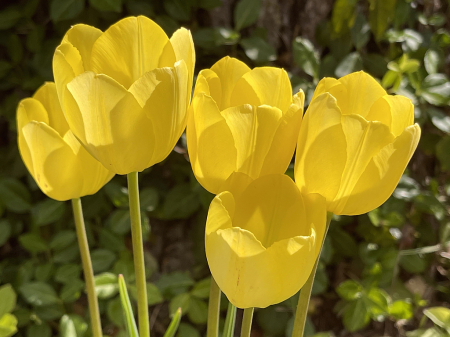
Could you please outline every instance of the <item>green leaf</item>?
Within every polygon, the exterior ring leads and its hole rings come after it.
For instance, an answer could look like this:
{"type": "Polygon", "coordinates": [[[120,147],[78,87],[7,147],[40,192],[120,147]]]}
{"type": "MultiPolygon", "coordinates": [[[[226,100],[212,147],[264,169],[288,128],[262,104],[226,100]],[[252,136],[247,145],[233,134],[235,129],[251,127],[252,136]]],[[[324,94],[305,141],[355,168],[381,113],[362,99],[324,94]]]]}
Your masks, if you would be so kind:
{"type": "Polygon", "coordinates": [[[406,319],[404,320],[409,320],[413,315],[413,308],[411,304],[411,303],[402,300],[398,300],[394,302],[389,306],[389,315],[393,317],[397,320],[406,319]]]}
{"type": "Polygon", "coordinates": [[[180,323],[178,330],[177,337],[201,337],[201,336],[197,328],[195,328],[191,325],[186,323],[180,323]]]}
{"type": "Polygon", "coordinates": [[[184,314],[188,313],[189,308],[191,300],[191,295],[188,293],[183,293],[174,297],[170,302],[169,307],[169,311],[171,315],[174,315],[178,309],[179,308],[181,308],[182,312],[182,314],[184,314]]]}
{"type": "Polygon", "coordinates": [[[12,312],[15,307],[17,298],[16,294],[14,290],[10,284],[7,284],[0,287],[0,317],[1,317],[6,314],[12,312]]]}
{"type": "Polygon", "coordinates": [[[261,0],[239,0],[235,8],[234,12],[234,16],[235,30],[238,31],[255,23],[259,16],[261,4],[261,0]]]}
{"type": "Polygon", "coordinates": [[[257,63],[265,63],[276,60],[277,56],[276,51],[270,44],[260,37],[252,37],[240,40],[240,44],[244,50],[246,55],[252,60],[257,63]]]}
{"type": "Polygon", "coordinates": [[[0,180],[0,201],[5,205],[8,210],[18,213],[24,213],[31,209],[31,197],[29,192],[27,188],[18,180],[11,178],[4,178],[0,180]]]}
{"type": "Polygon", "coordinates": [[[53,269],[53,265],[50,261],[50,263],[47,263],[36,266],[35,273],[35,277],[37,281],[45,282],[45,281],[49,280],[50,276],[52,275],[53,269]]]}
{"type": "Polygon", "coordinates": [[[116,259],[116,254],[113,252],[109,250],[103,249],[95,249],[91,254],[92,265],[93,267],[94,273],[97,273],[105,271],[109,269],[112,265],[116,259]]]}
{"type": "Polygon", "coordinates": [[[134,317],[133,312],[126,285],[125,281],[122,275],[119,275],[119,287],[120,297],[124,314],[125,322],[129,337],[139,337],[138,331],[134,317]]]}
{"type": "Polygon", "coordinates": [[[109,229],[115,233],[120,234],[127,234],[130,230],[131,229],[130,224],[131,224],[130,219],[129,210],[119,209],[114,211],[113,211],[107,220],[107,225],[109,229]]]}
{"type": "Polygon", "coordinates": [[[55,291],[49,284],[41,282],[31,282],[22,285],[19,290],[23,298],[29,303],[36,306],[45,306],[58,303],[60,301],[55,291]]]}
{"type": "Polygon", "coordinates": [[[354,52],[349,54],[340,62],[336,68],[335,73],[337,77],[342,77],[353,72],[357,71],[362,70],[363,67],[362,60],[358,52],[354,52]]]}
{"type": "Polygon", "coordinates": [[[22,14],[18,9],[11,7],[5,9],[0,12],[0,30],[5,30],[10,28],[13,27],[22,16],[22,14]]]}
{"type": "Polygon", "coordinates": [[[191,322],[195,323],[196,324],[204,324],[207,322],[208,314],[208,308],[207,304],[203,301],[194,297],[191,296],[189,302],[189,307],[188,316],[191,322]]]}
{"type": "Polygon", "coordinates": [[[147,294],[148,304],[149,306],[164,302],[164,299],[160,291],[157,286],[152,283],[147,283],[147,294]]]}
{"type": "Polygon", "coordinates": [[[438,109],[433,107],[428,107],[427,112],[430,117],[432,123],[435,127],[444,132],[450,134],[450,116],[449,116],[438,109]]]}
{"type": "Polygon", "coordinates": [[[127,188],[120,185],[116,182],[112,181],[105,185],[104,189],[107,195],[111,201],[114,205],[115,206],[121,208],[128,208],[129,206],[128,190],[127,188]]]}
{"type": "Polygon", "coordinates": [[[14,315],[7,313],[0,318],[0,337],[9,337],[14,335],[17,331],[17,319],[14,315]]]}
{"type": "Polygon", "coordinates": [[[389,310],[388,305],[389,299],[387,293],[381,289],[373,287],[368,292],[365,298],[366,302],[367,309],[369,312],[372,318],[378,321],[381,321],[383,317],[387,316],[389,310]]]}
{"type": "Polygon", "coordinates": [[[405,256],[401,256],[400,260],[400,264],[402,268],[411,273],[414,273],[419,274],[423,272],[427,266],[426,261],[424,258],[418,255],[407,255],[405,256]]]}
{"type": "Polygon", "coordinates": [[[390,22],[394,15],[395,11],[396,4],[397,0],[384,1],[386,0],[369,0],[370,5],[369,18],[369,22],[373,33],[377,41],[381,40],[390,22]]]}
{"type": "Polygon", "coordinates": [[[343,321],[344,326],[348,331],[353,332],[361,329],[367,325],[370,321],[370,316],[365,304],[364,298],[360,298],[347,304],[344,310],[343,321]]]}
{"type": "Polygon", "coordinates": [[[425,54],[424,59],[424,64],[425,68],[429,74],[437,74],[441,63],[441,57],[438,51],[433,49],[429,49],[425,54]]]}
{"type": "Polygon", "coordinates": [[[444,74],[430,74],[423,80],[421,90],[421,95],[425,100],[431,104],[440,106],[448,104],[450,97],[450,83],[447,78],[444,74]]]}
{"type": "Polygon", "coordinates": [[[173,337],[177,331],[180,324],[182,314],[181,309],[182,308],[178,308],[178,309],[174,315],[170,324],[164,335],[164,337],[173,337]]]}
{"type": "Polygon", "coordinates": [[[60,219],[64,213],[65,209],[65,204],[66,203],[50,199],[47,199],[35,205],[32,209],[31,213],[35,224],[39,226],[46,225],[56,221],[60,219]]]}
{"type": "Polygon", "coordinates": [[[50,243],[50,248],[56,251],[58,251],[62,250],[66,248],[76,241],[77,237],[75,231],[71,230],[63,230],[65,231],[61,231],[55,235],[50,243]]]}
{"type": "Polygon", "coordinates": [[[338,33],[339,35],[342,31],[346,31],[353,26],[355,22],[356,12],[356,5],[359,0],[337,0],[334,5],[331,20],[334,32],[338,33]]]}
{"type": "Polygon", "coordinates": [[[167,13],[173,18],[179,21],[189,21],[191,17],[191,4],[189,1],[185,0],[164,0],[164,7],[167,13]]]}
{"type": "Polygon", "coordinates": [[[424,314],[430,319],[434,322],[433,323],[444,329],[450,334],[450,309],[443,307],[433,307],[424,310],[424,314]]]}
{"type": "Polygon", "coordinates": [[[118,293],[119,290],[118,279],[116,274],[106,272],[95,276],[95,291],[99,299],[107,299],[112,297],[118,293]]]}
{"type": "Polygon", "coordinates": [[[361,285],[357,282],[352,280],[347,280],[343,282],[336,288],[336,291],[340,297],[344,299],[350,301],[355,300],[359,298],[361,298],[363,289],[361,285]]]}
{"type": "Polygon", "coordinates": [[[236,317],[236,313],[237,309],[230,301],[228,305],[227,313],[224,326],[223,331],[222,337],[233,337],[234,335],[236,317]]]}
{"type": "MultiPolygon", "coordinates": [[[[35,324],[28,326],[27,331],[27,337],[51,337],[51,329],[49,325],[44,322],[43,323],[39,325],[35,324]]],[[[62,335],[62,337],[66,337],[66,335],[62,335]]]]}
{"type": "Polygon", "coordinates": [[[191,295],[201,299],[205,299],[209,298],[210,291],[211,279],[210,277],[207,278],[202,280],[196,283],[192,290],[191,291],[191,295]]]}
{"type": "Polygon", "coordinates": [[[445,171],[450,171],[450,136],[446,136],[440,140],[436,146],[436,156],[439,161],[441,165],[441,168],[445,171]]]}
{"type": "Polygon", "coordinates": [[[87,329],[87,324],[76,319],[74,318],[78,316],[67,315],[65,315],[61,317],[59,325],[60,335],[60,337],[80,337],[84,336],[83,330],[86,331],[87,329]],[[80,327],[80,322],[83,326],[83,323],[84,323],[85,327],[80,327]],[[76,328],[79,327],[78,329],[76,328]]]}
{"type": "Polygon", "coordinates": [[[198,7],[206,9],[212,9],[216,7],[218,7],[222,5],[222,1],[220,0],[198,0],[198,7]]]}
{"type": "Polygon", "coordinates": [[[140,205],[141,209],[150,212],[154,211],[158,205],[159,201],[158,189],[154,188],[144,188],[140,193],[140,205]]]}
{"type": "Polygon", "coordinates": [[[311,76],[316,80],[318,76],[319,64],[320,61],[319,54],[315,49],[312,43],[308,39],[304,39],[300,37],[296,37],[293,43],[293,55],[295,63],[306,73],[311,76]]]}
{"type": "Polygon", "coordinates": [[[11,234],[11,225],[9,221],[5,219],[4,220],[0,220],[0,247],[4,245],[8,240],[11,234]]]}
{"type": "Polygon", "coordinates": [[[115,12],[120,13],[122,9],[122,0],[89,0],[90,5],[98,10],[103,11],[111,11],[115,12]]]}
{"type": "Polygon", "coordinates": [[[30,252],[33,253],[37,253],[44,252],[48,250],[48,247],[46,243],[41,238],[41,237],[33,233],[27,233],[20,236],[19,237],[19,241],[22,246],[30,252]]]}
{"type": "Polygon", "coordinates": [[[60,21],[67,20],[77,17],[83,10],[85,5],[85,0],[52,0],[50,7],[50,16],[52,21],[56,22],[60,21]]]}
{"type": "Polygon", "coordinates": [[[79,299],[81,295],[82,290],[85,288],[85,283],[78,279],[76,279],[72,281],[72,282],[64,284],[65,285],[61,288],[60,295],[61,300],[65,303],[71,303],[79,299]]]}
{"type": "Polygon", "coordinates": [[[359,50],[363,48],[368,42],[370,38],[370,26],[363,15],[359,14],[356,18],[355,22],[351,30],[351,36],[353,43],[357,50],[359,50]]]}
{"type": "Polygon", "coordinates": [[[182,219],[190,217],[200,206],[200,204],[197,195],[192,189],[189,183],[177,185],[172,189],[168,193],[164,202],[163,209],[163,216],[168,219],[182,219]]]}

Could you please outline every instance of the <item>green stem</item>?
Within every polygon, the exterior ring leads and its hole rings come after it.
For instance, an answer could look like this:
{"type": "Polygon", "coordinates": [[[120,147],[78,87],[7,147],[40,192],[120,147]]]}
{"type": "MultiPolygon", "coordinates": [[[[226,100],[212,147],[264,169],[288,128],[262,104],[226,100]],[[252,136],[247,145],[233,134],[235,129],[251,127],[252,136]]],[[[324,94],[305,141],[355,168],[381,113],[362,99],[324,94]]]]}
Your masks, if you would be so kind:
{"type": "Polygon", "coordinates": [[[149,316],[148,312],[147,291],[144,257],[143,243],[141,221],[138,181],[138,172],[132,172],[127,175],[130,213],[132,240],[137,293],[138,313],[139,337],[150,337],[149,316]]]}
{"type": "Polygon", "coordinates": [[[95,285],[94,276],[87,238],[81,202],[80,198],[72,199],[72,205],[74,218],[82,264],[86,286],[91,323],[93,337],[102,337],[102,330],[99,309],[97,297],[95,291],[95,285]]]}
{"type": "Polygon", "coordinates": [[[323,246],[330,224],[332,217],[332,213],[327,213],[327,218],[326,225],[320,251],[307,282],[305,284],[301,289],[298,303],[296,313],[292,335],[292,337],[303,337],[306,320],[312,288],[320,257],[320,253],[322,252],[323,246]]]}
{"type": "Polygon", "coordinates": [[[221,293],[220,289],[212,276],[211,277],[210,294],[209,299],[208,310],[207,333],[206,337],[218,337],[219,323],[220,309],[220,305],[221,293]]]}
{"type": "Polygon", "coordinates": [[[242,320],[241,331],[240,337],[250,337],[251,333],[252,320],[253,318],[254,308],[246,308],[248,309],[244,309],[243,322],[242,320]]]}
{"type": "Polygon", "coordinates": [[[225,337],[233,337],[234,335],[235,324],[236,314],[236,310],[237,308],[230,302],[229,301],[227,312],[224,328],[222,336],[225,337]]]}

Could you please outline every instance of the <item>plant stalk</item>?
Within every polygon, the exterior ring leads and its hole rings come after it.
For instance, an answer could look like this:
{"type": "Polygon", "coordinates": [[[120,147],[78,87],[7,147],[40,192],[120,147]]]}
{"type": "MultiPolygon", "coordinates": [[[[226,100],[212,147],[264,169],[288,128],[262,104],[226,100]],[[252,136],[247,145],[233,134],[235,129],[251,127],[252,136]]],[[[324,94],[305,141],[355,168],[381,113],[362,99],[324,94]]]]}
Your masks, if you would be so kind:
{"type": "Polygon", "coordinates": [[[307,281],[300,291],[299,301],[298,302],[292,335],[292,337],[303,337],[305,328],[306,320],[312,289],[318,265],[325,240],[330,224],[332,217],[332,213],[328,212],[327,215],[326,225],[319,255],[318,255],[310,275],[307,281]]]}
{"type": "Polygon", "coordinates": [[[234,335],[236,317],[236,313],[237,309],[231,302],[229,302],[227,311],[227,315],[225,321],[224,328],[222,336],[225,337],[233,337],[234,335]]]}
{"type": "Polygon", "coordinates": [[[218,337],[219,326],[220,306],[221,293],[220,289],[212,276],[211,277],[210,294],[209,299],[208,310],[207,333],[206,337],[218,337]]]}
{"type": "Polygon", "coordinates": [[[95,290],[95,284],[91,258],[87,238],[81,202],[80,198],[72,199],[72,205],[74,218],[80,253],[88,298],[88,302],[91,324],[93,337],[103,337],[98,302],[95,290]]]}
{"type": "Polygon", "coordinates": [[[241,332],[240,336],[243,337],[250,337],[251,333],[252,322],[254,310],[254,308],[246,308],[248,309],[244,309],[244,311],[242,323],[241,328],[241,332]]]}
{"type": "Polygon", "coordinates": [[[150,337],[150,332],[148,308],[147,295],[147,290],[145,270],[144,254],[142,233],[140,207],[138,181],[138,172],[132,172],[127,175],[128,184],[129,202],[131,226],[133,252],[135,273],[137,293],[138,315],[139,337],[150,337]]]}

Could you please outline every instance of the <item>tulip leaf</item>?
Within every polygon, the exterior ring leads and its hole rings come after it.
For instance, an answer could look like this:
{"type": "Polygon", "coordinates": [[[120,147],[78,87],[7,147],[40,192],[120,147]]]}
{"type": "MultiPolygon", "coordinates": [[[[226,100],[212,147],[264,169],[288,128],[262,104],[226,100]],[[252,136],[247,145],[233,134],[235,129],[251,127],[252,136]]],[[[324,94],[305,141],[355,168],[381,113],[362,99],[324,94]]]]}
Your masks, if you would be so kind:
{"type": "Polygon", "coordinates": [[[370,5],[369,18],[369,22],[373,33],[377,41],[381,40],[390,22],[394,15],[396,6],[396,0],[384,1],[386,0],[369,0],[370,5]]]}
{"type": "Polygon", "coordinates": [[[174,315],[170,324],[164,335],[164,337],[173,337],[177,331],[180,324],[182,312],[181,313],[181,308],[178,308],[174,315]]]}
{"type": "Polygon", "coordinates": [[[127,289],[125,281],[123,276],[119,274],[119,289],[121,302],[127,331],[129,337],[139,337],[139,336],[132,308],[127,289]]]}
{"type": "Polygon", "coordinates": [[[101,11],[111,11],[120,13],[122,8],[122,0],[89,0],[90,5],[95,8],[101,11]]]}
{"type": "Polygon", "coordinates": [[[233,337],[234,335],[236,316],[236,312],[237,308],[230,302],[229,302],[224,326],[223,331],[222,337],[233,337]]]}
{"type": "Polygon", "coordinates": [[[434,322],[433,323],[440,327],[444,329],[449,333],[450,333],[450,309],[443,307],[433,307],[424,310],[424,314],[430,319],[434,322]]]}
{"type": "Polygon", "coordinates": [[[79,15],[83,11],[85,4],[85,0],[52,0],[50,7],[50,15],[51,19],[55,22],[72,19],[79,15]]]}
{"type": "Polygon", "coordinates": [[[235,30],[238,31],[253,24],[257,21],[260,11],[261,4],[261,0],[239,0],[235,8],[234,13],[234,18],[235,30]]]}

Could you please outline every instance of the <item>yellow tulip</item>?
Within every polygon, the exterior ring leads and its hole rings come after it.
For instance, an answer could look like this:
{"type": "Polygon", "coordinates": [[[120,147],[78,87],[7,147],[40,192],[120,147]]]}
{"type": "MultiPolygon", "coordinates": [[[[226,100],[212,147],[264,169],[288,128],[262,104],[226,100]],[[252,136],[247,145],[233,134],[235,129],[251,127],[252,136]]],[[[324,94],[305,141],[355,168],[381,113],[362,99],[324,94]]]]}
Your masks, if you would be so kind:
{"type": "Polygon", "coordinates": [[[183,28],[176,31],[170,39],[156,23],[143,16],[126,18],[113,25],[104,32],[90,26],[81,24],[73,26],[66,34],[55,52],[53,60],[53,71],[58,94],[67,120],[71,130],[89,152],[107,168],[118,174],[126,174],[144,169],[165,159],[173,148],[184,130],[186,123],[186,111],[190,100],[195,62],[195,53],[191,33],[183,28]]]}
{"type": "Polygon", "coordinates": [[[296,293],[307,281],[319,252],[326,224],[326,206],[325,199],[317,194],[304,195],[287,175],[275,174],[261,177],[249,183],[242,192],[224,191],[215,197],[210,206],[207,219],[205,240],[207,261],[214,279],[233,305],[241,308],[264,307],[284,301],[296,293]]]}
{"type": "Polygon", "coordinates": [[[198,75],[189,113],[187,131],[187,145],[192,168],[197,179],[204,188],[215,194],[226,189],[225,184],[233,172],[239,172],[253,179],[265,175],[285,172],[292,158],[303,113],[304,95],[301,90],[292,97],[292,88],[287,74],[283,69],[271,67],[256,68],[252,70],[239,60],[229,57],[225,57],[212,66],[211,69],[202,70],[198,75]]]}
{"type": "Polygon", "coordinates": [[[95,193],[114,176],[113,172],[107,170],[84,149],[69,129],[59,103],[54,83],[47,82],[37,90],[32,98],[25,98],[19,103],[17,111],[17,125],[19,149],[23,160],[27,168],[42,191],[51,198],[62,201],[77,198],[95,193]]]}
{"type": "Polygon", "coordinates": [[[408,98],[399,95],[395,96],[390,95],[369,75],[363,72],[351,73],[339,79],[325,78],[319,82],[303,121],[298,140],[295,167],[295,180],[303,193],[319,193],[326,198],[328,211],[335,214],[352,215],[362,214],[372,210],[384,203],[394,190],[417,146],[421,132],[420,127],[414,123],[414,106],[408,98]]]}

